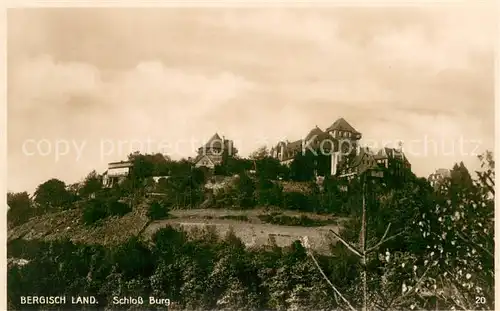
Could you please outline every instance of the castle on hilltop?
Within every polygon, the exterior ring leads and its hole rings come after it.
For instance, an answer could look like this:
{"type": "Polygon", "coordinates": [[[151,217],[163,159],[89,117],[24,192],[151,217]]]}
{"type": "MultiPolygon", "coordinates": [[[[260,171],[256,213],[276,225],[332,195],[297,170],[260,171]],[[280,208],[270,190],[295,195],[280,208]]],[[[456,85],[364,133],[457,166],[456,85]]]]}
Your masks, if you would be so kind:
{"type": "MultiPolygon", "coordinates": [[[[316,125],[303,139],[292,141],[280,141],[270,149],[270,155],[278,160],[282,165],[290,165],[298,154],[304,154],[309,150],[324,154],[329,157],[329,168],[327,168],[332,176],[344,176],[351,178],[364,172],[369,169],[383,169],[392,176],[403,177],[411,169],[411,165],[401,148],[391,148],[385,147],[375,152],[366,147],[362,147],[358,144],[362,134],[358,131],[343,118],[339,118],[324,131],[316,125]]],[[[225,157],[236,157],[238,152],[233,141],[215,133],[205,144],[198,148],[196,157],[189,159],[195,167],[205,167],[213,169],[222,163],[225,157]]],[[[130,161],[108,163],[108,169],[103,175],[103,183],[105,187],[110,187],[121,182],[129,175],[134,163],[130,161]]]]}
{"type": "Polygon", "coordinates": [[[206,143],[198,149],[198,154],[193,162],[196,167],[200,167],[202,166],[212,168],[212,169],[217,165],[221,164],[223,159],[223,155],[232,156],[237,156],[238,150],[234,146],[233,140],[226,139],[223,135],[222,139],[216,132],[206,143]]]}
{"type": "Polygon", "coordinates": [[[303,138],[292,142],[286,141],[281,141],[271,149],[271,155],[279,160],[283,164],[290,165],[298,153],[304,153],[308,150],[314,150],[322,152],[330,157],[330,175],[348,175],[352,176],[360,174],[370,168],[385,168],[390,174],[403,177],[406,168],[411,170],[411,165],[401,149],[384,147],[376,153],[372,152],[368,147],[360,147],[359,141],[363,135],[358,131],[343,118],[339,118],[330,126],[324,131],[317,126],[310,130],[308,134],[303,138]]]}

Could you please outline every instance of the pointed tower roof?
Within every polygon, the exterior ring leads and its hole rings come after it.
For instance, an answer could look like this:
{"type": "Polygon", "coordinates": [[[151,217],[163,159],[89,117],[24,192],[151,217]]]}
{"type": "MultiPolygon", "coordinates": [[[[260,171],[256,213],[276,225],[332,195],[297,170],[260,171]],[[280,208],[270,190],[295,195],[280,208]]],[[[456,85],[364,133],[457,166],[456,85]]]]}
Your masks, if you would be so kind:
{"type": "Polygon", "coordinates": [[[321,136],[321,135],[325,133],[317,126],[315,126],[309,133],[306,137],[305,140],[307,141],[315,137],[321,136]]]}
{"type": "Polygon", "coordinates": [[[328,129],[327,127],[327,131],[338,130],[347,131],[352,133],[361,134],[356,130],[343,118],[338,118],[328,129]]]}
{"type": "Polygon", "coordinates": [[[218,134],[219,133],[215,133],[207,142],[207,143],[203,146],[207,148],[214,147],[221,147],[222,140],[218,134]]]}

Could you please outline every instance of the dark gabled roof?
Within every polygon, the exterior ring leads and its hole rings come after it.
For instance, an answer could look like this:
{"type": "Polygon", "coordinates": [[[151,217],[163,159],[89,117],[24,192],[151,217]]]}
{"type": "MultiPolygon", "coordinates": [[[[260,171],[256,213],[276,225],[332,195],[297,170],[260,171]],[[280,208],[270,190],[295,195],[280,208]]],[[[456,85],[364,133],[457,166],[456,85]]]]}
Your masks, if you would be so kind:
{"type": "Polygon", "coordinates": [[[366,155],[370,155],[371,156],[372,155],[368,153],[363,149],[365,148],[361,148],[359,152],[360,153],[355,154],[353,150],[353,154],[344,156],[344,163],[349,167],[356,167],[360,165],[362,160],[366,155]]]}
{"type": "Polygon", "coordinates": [[[298,140],[296,141],[287,143],[285,146],[285,149],[288,150],[293,150],[302,149],[302,145],[303,141],[302,140],[298,140]]]}
{"type": "Polygon", "coordinates": [[[292,158],[293,158],[295,152],[301,151],[303,147],[303,140],[295,140],[297,141],[289,142],[279,142],[277,146],[279,147],[283,145],[284,149],[283,160],[288,160],[292,158]]]}
{"type": "Polygon", "coordinates": [[[368,148],[363,147],[359,149],[359,154],[355,156],[351,165],[356,166],[360,165],[362,162],[363,158],[368,157],[373,157],[373,155],[368,149],[368,148]]]}
{"type": "Polygon", "coordinates": [[[337,130],[346,131],[357,134],[361,134],[356,130],[343,118],[339,118],[326,130],[329,132],[333,130],[337,130]]]}
{"type": "Polygon", "coordinates": [[[305,138],[306,142],[307,141],[316,137],[316,138],[320,136],[325,133],[325,132],[321,130],[318,126],[315,126],[309,133],[305,138]]]}
{"type": "Polygon", "coordinates": [[[214,163],[214,162],[212,158],[208,155],[200,155],[198,156],[197,156],[193,162],[195,163],[193,164],[199,163],[203,158],[207,158],[213,165],[214,163]]]}
{"type": "Polygon", "coordinates": [[[321,132],[323,133],[319,134],[315,137],[313,136],[314,139],[307,140],[304,140],[304,147],[314,149],[321,148],[322,151],[328,152],[332,150],[337,151],[339,150],[339,140],[335,138],[328,133],[326,132],[321,132]]]}
{"type": "Polygon", "coordinates": [[[202,146],[203,149],[203,147],[207,148],[216,147],[221,148],[222,146],[222,140],[218,134],[219,133],[215,133],[207,142],[206,144],[202,146]]]}
{"type": "Polygon", "coordinates": [[[383,159],[392,158],[392,155],[391,148],[385,147],[383,148],[382,148],[374,155],[375,159],[383,159]]]}
{"type": "Polygon", "coordinates": [[[374,157],[376,158],[374,159],[387,159],[391,158],[399,157],[403,160],[407,162],[408,162],[407,158],[406,157],[402,151],[394,148],[385,147],[381,149],[380,149],[374,157]]]}

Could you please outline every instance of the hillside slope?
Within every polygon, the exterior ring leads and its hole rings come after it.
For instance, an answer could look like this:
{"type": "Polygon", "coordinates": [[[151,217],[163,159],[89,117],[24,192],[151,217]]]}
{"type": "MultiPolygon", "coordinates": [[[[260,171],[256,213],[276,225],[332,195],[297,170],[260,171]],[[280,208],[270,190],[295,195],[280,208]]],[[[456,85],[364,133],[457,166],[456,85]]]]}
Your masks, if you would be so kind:
{"type": "MultiPolygon", "coordinates": [[[[98,226],[85,226],[82,221],[83,209],[74,209],[52,213],[33,218],[24,224],[8,231],[8,241],[19,239],[51,240],[67,238],[76,243],[91,244],[99,244],[109,246],[119,244],[134,236],[140,236],[148,241],[157,230],[169,225],[176,227],[181,227],[188,231],[196,228],[213,227],[222,238],[231,228],[247,247],[256,247],[268,244],[273,240],[279,246],[287,246],[303,237],[308,235],[311,246],[321,252],[327,252],[330,244],[335,241],[329,230],[337,232],[342,228],[339,224],[332,224],[316,227],[287,226],[264,223],[257,216],[267,212],[259,209],[240,211],[211,209],[175,210],[171,212],[172,219],[159,220],[151,222],[146,215],[145,209],[146,205],[137,207],[131,212],[121,217],[114,217],[103,220],[98,226]],[[245,216],[247,220],[224,219],[225,216],[245,216]]],[[[287,211],[281,214],[292,216],[305,216],[315,219],[331,219],[331,217],[305,213],[287,211]]],[[[337,221],[342,223],[342,218],[337,221]]]]}
{"type": "Polygon", "coordinates": [[[51,213],[33,218],[23,225],[14,228],[8,232],[8,241],[20,238],[29,240],[34,239],[52,240],[56,239],[67,238],[74,242],[88,244],[116,245],[122,243],[132,236],[136,236],[142,231],[149,221],[147,217],[142,209],[137,209],[121,217],[113,217],[103,220],[101,225],[90,227],[83,224],[82,219],[83,209],[73,209],[70,210],[51,213]]]}

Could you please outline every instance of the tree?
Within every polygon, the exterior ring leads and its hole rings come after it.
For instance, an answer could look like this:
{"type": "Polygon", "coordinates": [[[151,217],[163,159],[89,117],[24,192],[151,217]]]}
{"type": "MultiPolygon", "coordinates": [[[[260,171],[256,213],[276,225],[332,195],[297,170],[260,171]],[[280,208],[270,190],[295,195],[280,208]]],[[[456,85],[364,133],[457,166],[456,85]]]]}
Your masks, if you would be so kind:
{"type": "Polygon", "coordinates": [[[34,194],[34,201],[38,204],[43,208],[62,207],[66,207],[71,201],[71,197],[70,193],[66,189],[66,185],[63,181],[56,179],[51,179],[43,183],[38,186],[34,194]]]}
{"type": "Polygon", "coordinates": [[[7,217],[9,224],[16,226],[25,222],[33,215],[32,210],[32,206],[31,200],[27,192],[21,192],[17,193],[9,192],[7,194],[7,203],[9,208],[7,213],[7,217]]]}
{"type": "Polygon", "coordinates": [[[256,173],[259,178],[263,179],[267,179],[276,180],[277,178],[280,174],[282,170],[281,164],[280,163],[277,159],[269,157],[263,157],[256,160],[255,159],[256,167],[256,173]]]}
{"type": "Polygon", "coordinates": [[[488,150],[486,153],[478,157],[481,162],[481,171],[477,171],[476,173],[478,177],[478,182],[483,186],[483,190],[490,196],[495,194],[495,181],[494,183],[495,177],[495,163],[493,153],[488,150]]]}
{"type": "Polygon", "coordinates": [[[309,151],[304,154],[299,152],[294,158],[292,164],[291,162],[290,171],[291,179],[295,181],[310,181],[314,179],[315,175],[315,165],[316,167],[315,159],[315,155],[309,151]]]}
{"type": "MultiPolygon", "coordinates": [[[[378,189],[377,197],[380,202],[367,212],[368,218],[361,222],[361,240],[359,244],[349,244],[337,234],[333,232],[349,250],[362,259],[363,282],[355,288],[351,299],[344,295],[324,276],[331,286],[347,305],[354,303],[375,309],[386,310],[391,309],[395,310],[420,308],[429,309],[493,309],[493,284],[494,280],[493,257],[494,244],[493,233],[494,196],[490,190],[494,185],[494,163],[488,162],[488,154],[479,158],[483,161],[482,171],[477,173],[478,179],[473,179],[463,164],[455,165],[447,188],[433,193],[427,182],[416,178],[411,178],[403,186],[396,189],[378,189]],[[379,242],[367,239],[366,232],[378,232],[383,228],[381,218],[386,218],[387,228],[379,242]],[[366,248],[367,243],[376,245],[366,248]],[[398,233],[390,235],[391,230],[398,233]],[[357,297],[363,297],[360,301],[357,297]],[[378,220],[376,214],[380,215],[378,220]]],[[[318,268],[322,271],[313,255],[311,255],[318,268]]]]}
{"type": "Polygon", "coordinates": [[[326,176],[323,182],[322,187],[323,185],[323,190],[320,196],[321,202],[322,210],[327,212],[340,214],[342,210],[343,200],[344,197],[339,187],[343,184],[334,176],[326,176]]]}
{"type": "Polygon", "coordinates": [[[455,165],[451,173],[449,187],[439,194],[443,196],[435,204],[422,211],[421,217],[414,222],[419,227],[423,242],[427,245],[426,250],[421,256],[423,260],[423,265],[430,270],[426,279],[427,290],[431,292],[442,304],[456,308],[490,310],[494,305],[494,271],[493,267],[494,255],[494,164],[492,153],[488,152],[479,157],[482,169],[478,173],[474,180],[462,163],[455,165]]]}
{"type": "Polygon", "coordinates": [[[253,180],[249,176],[245,174],[241,174],[238,179],[236,185],[238,195],[237,200],[239,206],[245,208],[249,208],[255,206],[255,184],[253,180]]]}
{"type": "Polygon", "coordinates": [[[153,175],[156,176],[162,176],[169,175],[170,171],[168,165],[171,160],[169,157],[164,155],[160,153],[156,153],[156,154],[149,156],[150,159],[153,165],[153,175]]]}
{"type": "Polygon", "coordinates": [[[138,237],[131,237],[123,244],[117,247],[112,254],[113,261],[118,264],[118,266],[125,276],[131,278],[139,275],[142,276],[146,276],[151,275],[154,270],[151,251],[148,248],[138,237]]]}
{"type": "Polygon", "coordinates": [[[331,170],[331,156],[320,152],[316,157],[315,155],[315,169],[318,176],[330,176],[331,170]]]}
{"type": "MultiPolygon", "coordinates": [[[[359,304],[363,311],[370,310],[378,307],[375,300],[371,297],[372,295],[369,282],[370,264],[374,254],[376,254],[383,244],[398,237],[402,232],[387,236],[391,228],[391,223],[389,222],[382,237],[374,239],[368,239],[368,219],[369,211],[366,200],[366,192],[367,184],[372,184],[371,171],[366,171],[361,177],[361,181],[362,187],[361,192],[362,200],[359,238],[359,243],[350,243],[333,230],[329,230],[345,247],[358,257],[360,262],[361,282],[358,286],[358,290],[355,294],[352,300],[347,299],[345,293],[343,295],[338,289],[329,279],[320,266],[312,251],[308,252],[317,267],[325,279],[338,296],[342,299],[344,305],[353,311],[356,310],[353,305],[359,304]]],[[[304,245],[308,245],[307,237],[304,237],[304,245]]]]}
{"type": "Polygon", "coordinates": [[[240,280],[234,277],[230,277],[227,281],[228,287],[221,297],[217,302],[217,307],[221,310],[247,310],[248,303],[245,299],[247,295],[245,287],[242,284],[240,280]]]}
{"type": "Polygon", "coordinates": [[[236,174],[241,174],[248,170],[250,170],[254,167],[253,162],[247,159],[243,159],[235,156],[229,156],[225,150],[222,156],[222,162],[218,165],[215,166],[214,170],[214,174],[217,175],[232,176],[236,174]]]}
{"type": "Polygon", "coordinates": [[[250,154],[249,158],[252,160],[260,160],[267,157],[270,157],[270,153],[267,147],[268,146],[262,146],[250,154]]]}
{"type": "Polygon", "coordinates": [[[145,178],[153,176],[155,166],[152,160],[146,155],[138,154],[137,153],[129,155],[129,161],[131,161],[133,165],[131,171],[129,175],[130,179],[137,181],[143,180],[145,178]]]}
{"type": "Polygon", "coordinates": [[[283,201],[283,191],[282,186],[272,181],[267,179],[259,178],[257,185],[257,198],[259,205],[264,206],[281,206],[283,201]]]}
{"type": "Polygon", "coordinates": [[[99,176],[95,170],[91,171],[86,177],[83,182],[83,184],[79,192],[79,195],[83,197],[87,197],[87,198],[98,191],[102,189],[102,184],[100,176],[99,176]]]}

